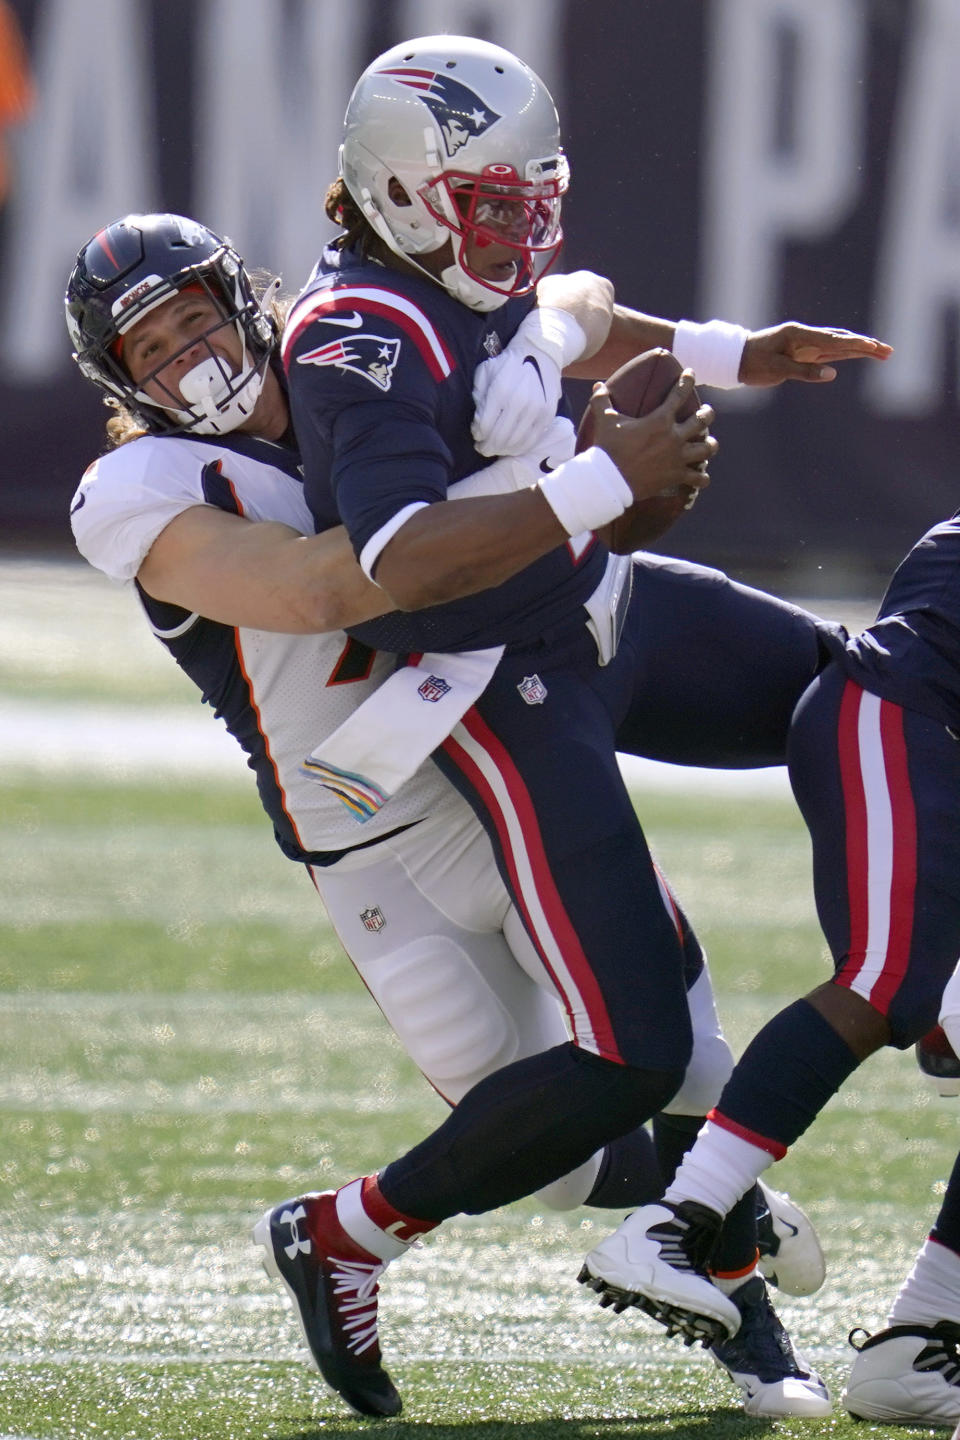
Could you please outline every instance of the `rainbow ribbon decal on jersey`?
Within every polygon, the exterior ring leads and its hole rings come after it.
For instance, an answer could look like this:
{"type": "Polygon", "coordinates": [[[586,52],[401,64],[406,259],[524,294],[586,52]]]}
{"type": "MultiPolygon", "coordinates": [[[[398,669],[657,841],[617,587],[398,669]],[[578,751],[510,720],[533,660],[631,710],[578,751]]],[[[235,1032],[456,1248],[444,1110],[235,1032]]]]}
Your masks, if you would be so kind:
{"type": "Polygon", "coordinates": [[[302,769],[334,793],[350,811],[358,822],[363,823],[376,815],[390,795],[380,789],[367,777],[341,769],[309,756],[303,762],[302,769]]]}
{"type": "Polygon", "coordinates": [[[446,738],[486,688],[504,651],[502,645],[482,650],[447,654],[422,654],[393,673],[359,705],[357,709],[301,763],[301,773],[317,780],[340,799],[357,822],[363,823],[371,819],[446,738]]]}

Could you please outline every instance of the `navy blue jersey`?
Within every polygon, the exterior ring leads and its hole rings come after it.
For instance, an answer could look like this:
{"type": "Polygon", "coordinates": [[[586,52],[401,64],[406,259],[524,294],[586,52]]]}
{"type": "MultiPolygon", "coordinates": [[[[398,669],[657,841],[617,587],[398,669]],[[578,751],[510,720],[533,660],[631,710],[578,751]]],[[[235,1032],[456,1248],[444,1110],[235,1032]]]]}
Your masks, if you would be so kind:
{"type": "Polygon", "coordinates": [[[881,604],[877,620],[862,633],[849,639],[843,664],[850,677],[868,691],[956,728],[960,723],[960,519],[955,516],[932,527],[911,550],[895,572],[881,604]]]}
{"type": "MultiPolygon", "coordinates": [[[[472,312],[433,282],[330,248],[290,315],[282,344],[293,418],[304,464],[305,494],[319,531],[344,522],[359,558],[366,545],[409,507],[446,500],[448,484],[484,468],[490,462],[474,450],[470,429],[474,411],[472,388],[476,365],[508,344],[534,300],[517,297],[488,315],[472,312]]],[[[578,612],[603,576],[607,551],[594,543],[561,546],[506,582],[490,590],[412,614],[396,612],[357,627],[351,633],[376,648],[395,651],[454,650],[529,643],[578,612]]]]}

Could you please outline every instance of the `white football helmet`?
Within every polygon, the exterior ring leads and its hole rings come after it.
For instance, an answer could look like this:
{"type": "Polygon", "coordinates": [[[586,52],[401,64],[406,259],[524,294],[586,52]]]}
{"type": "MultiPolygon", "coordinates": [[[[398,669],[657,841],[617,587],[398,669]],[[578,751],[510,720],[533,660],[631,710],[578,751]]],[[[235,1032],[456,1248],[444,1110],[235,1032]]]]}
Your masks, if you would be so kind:
{"type": "Polygon", "coordinates": [[[378,236],[399,256],[408,259],[437,250],[453,239],[454,260],[437,281],[466,306],[479,311],[495,310],[511,296],[529,292],[562,248],[561,198],[569,183],[569,168],[561,147],[557,112],[549,92],[535,73],[507,50],[475,38],[443,35],[409,40],[380,55],[359,78],[348,105],[339,168],[348,191],[378,236]],[[512,276],[496,282],[482,278],[468,266],[470,244],[508,246],[515,252],[512,276]]]}

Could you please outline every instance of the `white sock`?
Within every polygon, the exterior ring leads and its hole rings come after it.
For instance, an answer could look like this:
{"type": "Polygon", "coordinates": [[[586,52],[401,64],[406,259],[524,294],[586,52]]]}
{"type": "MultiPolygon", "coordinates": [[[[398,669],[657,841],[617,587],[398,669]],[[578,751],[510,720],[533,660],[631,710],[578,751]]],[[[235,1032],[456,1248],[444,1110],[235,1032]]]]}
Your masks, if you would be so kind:
{"type": "Polygon", "coordinates": [[[755,1264],[748,1269],[735,1275],[726,1276],[711,1272],[709,1277],[714,1285],[725,1295],[730,1296],[755,1276],[760,1273],[757,1265],[755,1264]]]}
{"type": "Polygon", "coordinates": [[[701,1129],[693,1146],[684,1158],[663,1198],[674,1204],[691,1199],[725,1216],[773,1161],[773,1156],[767,1151],[736,1135],[708,1119],[701,1129]]]}
{"type": "Polygon", "coordinates": [[[363,1178],[354,1181],[338,1190],[336,1194],[336,1206],[337,1218],[343,1229],[353,1241],[385,1264],[406,1252],[410,1245],[393,1234],[389,1234],[372,1220],[363,1204],[362,1192],[363,1178]]]}
{"type": "Polygon", "coordinates": [[[928,1238],[923,1245],[893,1304],[887,1320],[888,1325],[919,1323],[931,1325],[943,1319],[960,1324],[960,1255],[935,1240],[928,1238]]]}

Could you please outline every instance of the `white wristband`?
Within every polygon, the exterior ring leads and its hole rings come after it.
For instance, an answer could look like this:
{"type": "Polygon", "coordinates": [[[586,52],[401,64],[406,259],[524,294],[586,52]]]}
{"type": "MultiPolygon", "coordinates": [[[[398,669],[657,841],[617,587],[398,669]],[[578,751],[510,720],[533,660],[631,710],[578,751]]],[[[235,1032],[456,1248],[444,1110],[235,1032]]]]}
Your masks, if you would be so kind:
{"type": "Polygon", "coordinates": [[[591,446],[559,467],[539,483],[539,488],[569,536],[573,537],[605,525],[620,516],[633,501],[632,491],[608,454],[601,447],[591,446]]]}
{"type": "Polygon", "coordinates": [[[522,321],[517,333],[523,342],[544,351],[557,365],[561,371],[580,357],[586,347],[587,339],[585,332],[573,315],[559,308],[537,305],[522,321]]]}
{"type": "Polygon", "coordinates": [[[676,324],[672,352],[682,367],[693,370],[697,383],[718,388],[733,388],[739,385],[738,375],[743,349],[750,332],[743,327],[716,319],[702,324],[682,319],[676,324]]]}

